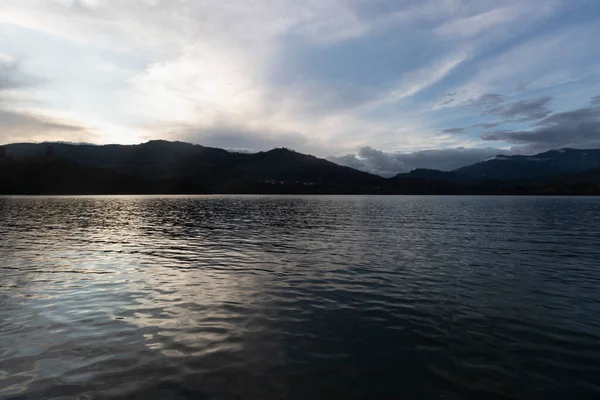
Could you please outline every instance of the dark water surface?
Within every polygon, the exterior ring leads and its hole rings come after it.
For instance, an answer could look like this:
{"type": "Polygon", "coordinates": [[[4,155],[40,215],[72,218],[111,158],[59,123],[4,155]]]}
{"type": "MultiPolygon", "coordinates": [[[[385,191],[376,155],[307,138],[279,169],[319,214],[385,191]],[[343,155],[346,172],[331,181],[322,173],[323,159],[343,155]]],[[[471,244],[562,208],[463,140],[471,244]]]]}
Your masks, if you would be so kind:
{"type": "Polygon", "coordinates": [[[466,197],[384,197],[356,196],[324,197],[212,196],[204,197],[90,197],[0,198],[0,399],[102,399],[255,399],[600,398],[600,198],[466,197]]]}

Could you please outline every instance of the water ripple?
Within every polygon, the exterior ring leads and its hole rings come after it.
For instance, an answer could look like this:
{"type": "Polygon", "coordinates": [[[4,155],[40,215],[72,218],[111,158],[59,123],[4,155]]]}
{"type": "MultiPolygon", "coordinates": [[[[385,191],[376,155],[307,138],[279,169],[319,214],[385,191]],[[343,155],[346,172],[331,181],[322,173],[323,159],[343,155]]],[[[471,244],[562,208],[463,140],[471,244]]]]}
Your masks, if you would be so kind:
{"type": "Polygon", "coordinates": [[[600,394],[600,290],[600,198],[358,196],[117,196],[113,197],[0,197],[0,398],[14,399],[65,398],[291,399],[382,398],[598,398],[600,394]]]}

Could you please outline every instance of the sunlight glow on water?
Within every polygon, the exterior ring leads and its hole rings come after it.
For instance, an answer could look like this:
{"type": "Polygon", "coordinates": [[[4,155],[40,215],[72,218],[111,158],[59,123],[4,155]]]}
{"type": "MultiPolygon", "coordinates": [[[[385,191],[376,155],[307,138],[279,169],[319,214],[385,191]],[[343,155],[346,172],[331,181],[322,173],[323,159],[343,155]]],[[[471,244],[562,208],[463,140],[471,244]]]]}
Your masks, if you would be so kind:
{"type": "Polygon", "coordinates": [[[127,196],[119,197],[0,197],[0,398],[28,399],[51,398],[245,398],[258,399],[417,398],[570,398],[600,395],[600,198],[312,196],[127,196]]]}

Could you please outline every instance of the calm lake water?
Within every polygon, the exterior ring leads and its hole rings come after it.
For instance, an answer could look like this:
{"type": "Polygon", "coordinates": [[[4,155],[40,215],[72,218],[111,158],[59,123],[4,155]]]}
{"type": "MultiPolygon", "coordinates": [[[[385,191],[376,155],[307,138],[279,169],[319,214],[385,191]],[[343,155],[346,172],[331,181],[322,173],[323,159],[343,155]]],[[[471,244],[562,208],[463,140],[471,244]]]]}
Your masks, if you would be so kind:
{"type": "Polygon", "coordinates": [[[359,196],[237,196],[133,197],[0,197],[0,399],[105,399],[323,399],[600,398],[600,198],[359,196]]]}

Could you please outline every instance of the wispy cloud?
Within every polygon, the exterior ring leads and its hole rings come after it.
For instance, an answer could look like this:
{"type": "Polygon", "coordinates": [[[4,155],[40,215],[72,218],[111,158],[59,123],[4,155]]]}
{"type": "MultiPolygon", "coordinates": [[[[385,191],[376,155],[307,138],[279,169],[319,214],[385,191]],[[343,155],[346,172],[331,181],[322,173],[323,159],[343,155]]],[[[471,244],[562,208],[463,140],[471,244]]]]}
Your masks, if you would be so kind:
{"type": "Polygon", "coordinates": [[[466,15],[446,21],[434,30],[436,34],[444,38],[451,38],[469,41],[474,44],[488,46],[493,43],[506,38],[507,34],[515,35],[527,29],[559,11],[562,2],[554,0],[534,0],[532,1],[508,2],[500,1],[496,2],[496,7],[489,8],[489,3],[483,2],[475,2],[467,5],[463,3],[461,9],[466,11],[466,15]]]}
{"type": "Polygon", "coordinates": [[[500,141],[518,144],[528,151],[533,152],[557,148],[569,147],[578,148],[591,148],[600,147],[600,108],[591,107],[556,113],[548,116],[536,122],[534,128],[529,130],[509,130],[489,132],[482,135],[483,139],[489,141],[500,141]]]}
{"type": "Polygon", "coordinates": [[[550,96],[543,96],[532,100],[520,100],[513,103],[509,104],[500,111],[499,115],[507,120],[514,120],[522,122],[539,120],[549,115],[550,111],[547,106],[552,99],[550,96]]]}
{"type": "Polygon", "coordinates": [[[521,9],[518,3],[507,7],[503,7],[485,11],[484,12],[458,19],[449,21],[443,24],[435,30],[436,34],[446,37],[447,36],[466,38],[475,36],[498,25],[504,24],[512,21],[520,14],[521,9]]]}
{"type": "Polygon", "coordinates": [[[379,105],[387,103],[399,101],[415,95],[427,88],[437,83],[446,77],[462,63],[466,61],[469,57],[467,51],[459,51],[435,62],[434,65],[406,73],[396,85],[394,89],[384,95],[379,99],[372,103],[372,105],[379,105]]]}
{"type": "Polygon", "coordinates": [[[600,19],[583,24],[564,27],[547,34],[541,35],[519,43],[500,53],[490,55],[477,63],[475,74],[465,82],[450,89],[457,92],[455,105],[474,99],[486,93],[498,93],[505,96],[526,88],[529,91],[539,91],[582,80],[597,69],[598,63],[593,54],[589,52],[586,40],[600,30],[600,19]]]}

